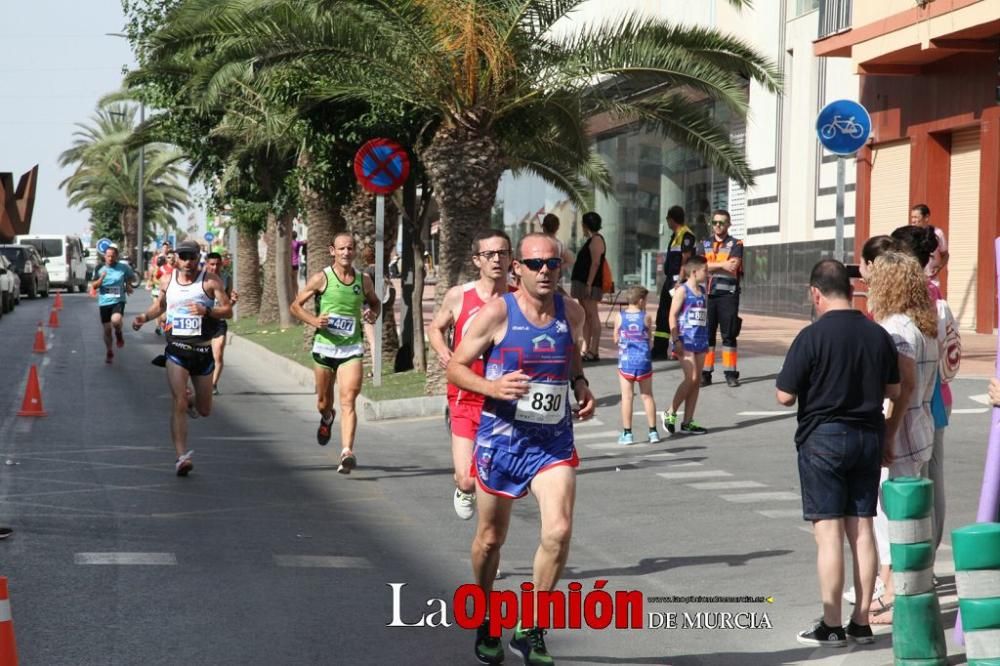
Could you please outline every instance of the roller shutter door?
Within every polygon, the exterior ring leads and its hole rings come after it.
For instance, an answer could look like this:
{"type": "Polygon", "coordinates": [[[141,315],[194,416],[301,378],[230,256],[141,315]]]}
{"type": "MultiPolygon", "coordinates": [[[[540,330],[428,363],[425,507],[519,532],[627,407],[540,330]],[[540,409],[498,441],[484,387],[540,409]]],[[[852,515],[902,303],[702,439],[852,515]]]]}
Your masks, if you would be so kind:
{"type": "Polygon", "coordinates": [[[881,145],[873,149],[870,200],[870,224],[869,237],[878,235],[889,234],[898,227],[908,223],[909,203],[910,157],[911,150],[909,140],[897,143],[881,145]]]}
{"type": "Polygon", "coordinates": [[[948,302],[962,329],[975,330],[977,289],[976,289],[979,228],[980,142],[980,128],[955,132],[952,136],[949,205],[949,230],[947,238],[950,255],[948,266],[947,291],[948,302]]]}

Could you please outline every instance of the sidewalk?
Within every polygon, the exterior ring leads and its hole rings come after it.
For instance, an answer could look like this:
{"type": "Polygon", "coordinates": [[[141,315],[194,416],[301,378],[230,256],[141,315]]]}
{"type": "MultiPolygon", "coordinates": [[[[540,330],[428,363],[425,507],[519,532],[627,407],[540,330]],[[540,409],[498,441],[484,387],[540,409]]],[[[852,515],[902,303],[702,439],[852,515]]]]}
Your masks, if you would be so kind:
{"type": "MultiPolygon", "coordinates": [[[[738,341],[741,356],[783,356],[799,331],[811,322],[806,320],[750,314],[741,314],[743,325],[738,341]]],[[[994,376],[997,346],[996,334],[979,334],[969,331],[961,331],[963,353],[959,378],[986,378],[994,376]]],[[[617,351],[612,342],[612,320],[609,316],[611,305],[601,303],[600,314],[605,333],[601,339],[600,356],[604,359],[617,359],[617,351]]],[[[426,286],[424,293],[423,305],[425,329],[432,319],[435,307],[433,286],[426,286]]],[[[651,302],[646,309],[655,319],[657,304],[651,302]]],[[[399,289],[398,280],[394,280],[395,286],[399,289]]],[[[397,297],[397,308],[401,300],[397,297]]],[[[400,313],[397,309],[397,322],[400,313]]]]}

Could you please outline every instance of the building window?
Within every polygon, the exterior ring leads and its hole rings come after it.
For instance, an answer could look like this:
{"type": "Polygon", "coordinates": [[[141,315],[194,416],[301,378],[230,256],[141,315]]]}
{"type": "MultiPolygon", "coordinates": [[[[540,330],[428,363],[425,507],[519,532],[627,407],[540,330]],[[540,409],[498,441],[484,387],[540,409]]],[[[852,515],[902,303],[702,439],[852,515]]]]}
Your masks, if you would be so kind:
{"type": "Polygon", "coordinates": [[[820,12],[819,19],[819,30],[818,37],[821,38],[850,29],[852,22],[852,0],[821,0],[819,7],[820,12]]]}
{"type": "Polygon", "coordinates": [[[820,8],[820,0],[795,0],[795,7],[794,16],[797,17],[820,8]]]}

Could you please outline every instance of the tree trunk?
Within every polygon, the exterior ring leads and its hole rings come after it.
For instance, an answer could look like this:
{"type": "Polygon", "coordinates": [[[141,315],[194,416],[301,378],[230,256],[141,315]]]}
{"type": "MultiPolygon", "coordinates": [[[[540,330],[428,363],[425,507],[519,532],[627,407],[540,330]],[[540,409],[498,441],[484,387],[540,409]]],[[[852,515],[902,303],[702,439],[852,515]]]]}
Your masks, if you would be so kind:
{"type": "Polygon", "coordinates": [[[273,257],[274,266],[277,309],[279,327],[283,330],[291,327],[293,323],[289,308],[291,301],[292,288],[291,259],[291,236],[293,213],[287,212],[277,217],[275,227],[275,251],[273,257]]]}
{"type": "Polygon", "coordinates": [[[268,211],[267,220],[264,236],[266,248],[266,256],[263,262],[263,286],[258,321],[261,325],[279,322],[278,310],[277,287],[274,258],[276,251],[276,241],[278,221],[275,213],[268,211]]]}
{"type": "Polygon", "coordinates": [[[131,263],[138,271],[144,270],[143,263],[137,254],[137,244],[138,212],[136,208],[128,207],[121,212],[121,223],[125,246],[122,253],[130,259],[131,263]]]}
{"type": "MultiPolygon", "coordinates": [[[[304,265],[306,272],[306,278],[324,269],[332,263],[328,249],[334,235],[346,229],[346,224],[340,212],[340,207],[330,205],[329,199],[307,185],[304,179],[299,180],[299,192],[307,227],[306,261],[304,265]]],[[[298,155],[298,166],[301,172],[311,167],[312,155],[304,148],[298,155]]],[[[306,325],[303,329],[303,349],[308,350],[312,348],[315,329],[306,325]]]]}
{"type": "MultiPolygon", "coordinates": [[[[421,158],[426,168],[440,215],[439,227],[440,251],[435,298],[438,307],[447,290],[463,281],[474,279],[475,273],[470,254],[471,242],[478,231],[491,227],[491,214],[504,165],[501,148],[492,136],[476,134],[460,128],[441,127],[436,133],[431,142],[422,152],[421,158]]],[[[445,387],[445,377],[434,353],[430,350],[427,368],[427,394],[443,394],[445,387]]]]}
{"type": "Polygon", "coordinates": [[[258,315],[261,307],[261,287],[260,264],[258,249],[258,234],[239,230],[238,235],[238,257],[239,313],[241,317],[250,317],[258,315]]]}

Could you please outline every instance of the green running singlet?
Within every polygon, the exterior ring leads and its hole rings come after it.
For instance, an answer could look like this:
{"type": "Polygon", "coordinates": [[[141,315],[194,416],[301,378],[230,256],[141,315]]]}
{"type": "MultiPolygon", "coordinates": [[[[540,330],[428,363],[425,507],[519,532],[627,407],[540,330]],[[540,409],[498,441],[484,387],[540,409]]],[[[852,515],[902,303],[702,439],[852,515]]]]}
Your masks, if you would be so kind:
{"type": "Polygon", "coordinates": [[[365,300],[362,275],[355,270],[353,283],[345,284],[339,279],[332,267],[325,267],[324,272],[327,282],[327,286],[317,299],[317,315],[329,315],[328,327],[318,329],[314,339],[312,352],[330,358],[346,358],[363,356],[364,352],[362,324],[361,320],[362,306],[365,300]]]}

